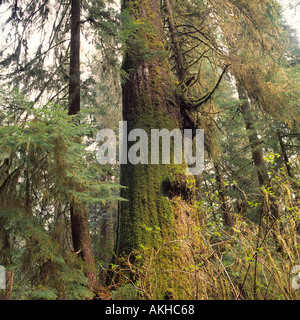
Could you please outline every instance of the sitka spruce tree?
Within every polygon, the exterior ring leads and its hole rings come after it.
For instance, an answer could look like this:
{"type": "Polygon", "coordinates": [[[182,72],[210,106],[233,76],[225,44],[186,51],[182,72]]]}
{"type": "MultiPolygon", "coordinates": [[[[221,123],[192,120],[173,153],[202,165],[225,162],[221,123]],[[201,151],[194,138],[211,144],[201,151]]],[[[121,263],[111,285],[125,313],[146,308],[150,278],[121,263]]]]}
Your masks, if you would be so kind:
{"type": "MultiPolygon", "coordinates": [[[[97,278],[93,253],[89,229],[88,209],[84,206],[76,204],[76,201],[72,200],[70,204],[70,212],[73,244],[74,250],[83,260],[86,264],[87,268],[86,274],[90,284],[91,288],[94,288],[96,284],[97,278]]],[[[71,31],[70,54],[69,92],[69,115],[77,115],[80,111],[80,27],[81,5],[81,0],[72,0],[71,5],[71,31]]],[[[77,191],[83,191],[82,189],[77,191]]]]}
{"type": "MultiPolygon", "coordinates": [[[[115,251],[117,257],[127,256],[131,254],[131,263],[137,259],[134,252],[142,248],[161,249],[162,254],[161,267],[167,269],[179,269],[184,259],[174,245],[175,241],[185,236],[184,219],[183,215],[189,215],[189,219],[195,219],[192,206],[194,178],[186,174],[185,165],[174,164],[173,144],[171,141],[170,164],[151,164],[151,160],[146,164],[141,163],[135,164],[130,163],[122,164],[120,181],[121,185],[127,187],[121,190],[121,196],[129,201],[120,202],[118,221],[117,237],[115,251]],[[174,204],[175,198],[179,201],[176,208],[174,204]]],[[[123,6],[123,12],[132,31],[127,40],[123,68],[127,75],[122,87],[123,97],[123,118],[127,123],[129,132],[134,129],[142,129],[146,131],[149,137],[148,146],[148,154],[151,159],[150,144],[151,129],[166,129],[170,131],[176,128],[183,130],[183,119],[181,114],[180,101],[175,81],[172,74],[165,47],[165,39],[162,22],[161,5],[159,0],[125,0],[123,6]]],[[[158,297],[164,294],[168,284],[163,279],[163,274],[157,270],[161,288],[158,297]]],[[[128,142],[128,150],[132,145],[128,142]]]]}

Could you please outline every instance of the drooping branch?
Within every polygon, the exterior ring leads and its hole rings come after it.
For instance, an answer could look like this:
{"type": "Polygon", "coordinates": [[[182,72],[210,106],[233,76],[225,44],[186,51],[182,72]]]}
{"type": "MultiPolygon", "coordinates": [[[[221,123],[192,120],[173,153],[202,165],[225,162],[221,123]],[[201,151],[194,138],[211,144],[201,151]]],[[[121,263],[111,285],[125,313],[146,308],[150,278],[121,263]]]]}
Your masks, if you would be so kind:
{"type": "Polygon", "coordinates": [[[212,97],[219,86],[227,70],[230,65],[228,65],[230,64],[226,65],[222,72],[222,73],[219,78],[216,84],[212,90],[212,91],[206,94],[198,100],[197,100],[195,105],[193,107],[195,110],[199,108],[202,104],[206,103],[212,97]]]}

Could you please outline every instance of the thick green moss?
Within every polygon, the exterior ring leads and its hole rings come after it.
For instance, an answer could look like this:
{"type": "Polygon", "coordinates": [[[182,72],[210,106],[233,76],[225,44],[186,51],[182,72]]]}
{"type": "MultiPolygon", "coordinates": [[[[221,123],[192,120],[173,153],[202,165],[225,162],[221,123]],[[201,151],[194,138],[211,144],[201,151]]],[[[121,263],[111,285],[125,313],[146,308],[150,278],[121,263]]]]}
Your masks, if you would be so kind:
{"type": "MultiPolygon", "coordinates": [[[[117,257],[127,256],[133,251],[144,249],[159,250],[160,265],[155,275],[161,286],[159,295],[161,299],[171,284],[165,277],[165,269],[181,270],[186,257],[176,244],[185,233],[185,227],[180,226],[186,222],[185,216],[187,209],[178,208],[178,203],[173,201],[173,197],[183,196],[184,206],[189,206],[192,202],[193,194],[192,189],[193,181],[185,176],[185,165],[176,165],[172,164],[121,165],[121,174],[120,183],[127,188],[121,190],[121,196],[129,201],[119,203],[118,227],[115,251],[117,257]]],[[[164,37],[160,12],[160,0],[126,0],[125,5],[130,12],[134,23],[139,24],[143,27],[136,31],[128,41],[128,49],[123,67],[128,74],[128,79],[123,85],[123,116],[128,124],[128,132],[136,128],[146,130],[149,139],[151,135],[151,129],[166,129],[170,131],[176,128],[181,128],[181,116],[179,99],[177,95],[176,84],[172,76],[171,69],[164,53],[164,37]],[[147,50],[142,50],[134,44],[142,43],[147,50]]],[[[151,160],[150,142],[148,143],[148,155],[151,160]]],[[[171,142],[171,162],[173,158],[173,147],[171,142]]]]}
{"type": "MultiPolygon", "coordinates": [[[[164,239],[170,233],[172,228],[169,228],[173,222],[173,207],[169,199],[169,195],[168,190],[164,187],[165,183],[170,177],[174,165],[149,164],[147,165],[137,164],[139,165],[126,164],[121,166],[121,184],[128,188],[122,190],[122,197],[128,199],[128,202],[121,202],[119,211],[117,254],[119,255],[123,253],[128,254],[132,250],[139,249],[140,245],[153,247],[157,246],[154,239],[149,233],[145,232],[145,226],[155,229],[157,227],[162,231],[164,239]]],[[[143,128],[148,134],[149,138],[151,128],[165,128],[171,131],[176,125],[172,119],[168,115],[158,112],[150,112],[146,115],[132,116],[128,120],[129,125],[128,130],[132,128],[143,128]]],[[[149,159],[151,154],[149,142],[149,159]]]]}

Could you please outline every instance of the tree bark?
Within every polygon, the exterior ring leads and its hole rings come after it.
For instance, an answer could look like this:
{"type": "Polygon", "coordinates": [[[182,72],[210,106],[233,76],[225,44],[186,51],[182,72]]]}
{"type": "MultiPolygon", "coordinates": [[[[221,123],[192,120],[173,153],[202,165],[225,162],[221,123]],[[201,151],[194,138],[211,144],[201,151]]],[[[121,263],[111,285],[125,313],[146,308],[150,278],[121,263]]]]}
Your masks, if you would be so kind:
{"type": "MultiPolygon", "coordinates": [[[[134,20],[150,24],[153,29],[153,33],[144,35],[141,28],[138,36],[143,45],[153,54],[150,58],[138,52],[140,48],[134,47],[134,43],[129,42],[127,46],[129,50],[125,58],[123,67],[130,76],[122,88],[123,96],[123,118],[128,124],[128,132],[135,128],[145,129],[150,138],[150,129],[173,128],[178,127],[179,121],[180,108],[176,103],[176,98],[173,91],[174,87],[168,62],[161,54],[153,52],[164,50],[164,38],[161,20],[160,4],[159,0],[139,0],[136,7],[131,0],[126,0],[123,8],[128,8],[134,20]]],[[[162,228],[166,232],[167,210],[171,211],[169,201],[165,200],[166,194],[163,189],[163,181],[168,178],[170,165],[161,165],[143,164],[133,165],[129,163],[121,165],[121,172],[120,183],[128,188],[121,190],[121,196],[129,200],[128,202],[121,202],[119,210],[116,250],[116,255],[128,254],[135,249],[139,249],[140,244],[154,246],[153,239],[145,230],[143,226],[152,227],[156,226],[162,228]]]]}
{"type": "Polygon", "coordinates": [[[95,270],[95,265],[90,235],[89,229],[88,218],[88,212],[86,208],[77,209],[73,204],[70,209],[71,211],[71,219],[72,237],[74,250],[82,259],[86,265],[86,275],[90,283],[91,289],[95,289],[95,287],[97,280],[97,276],[95,270]]]}
{"type": "Polygon", "coordinates": [[[216,180],[218,188],[218,193],[219,199],[221,203],[221,208],[224,218],[225,225],[230,226],[232,226],[232,218],[230,212],[229,207],[225,193],[225,188],[222,171],[219,163],[215,162],[214,164],[216,175],[216,180]]]}
{"type": "Polygon", "coordinates": [[[0,300],[11,300],[13,288],[14,272],[13,270],[7,270],[6,273],[6,288],[0,294],[0,300]]]}
{"type": "Polygon", "coordinates": [[[69,109],[68,111],[69,115],[76,115],[80,110],[80,10],[80,6],[81,0],[72,0],[71,7],[71,31],[70,54],[70,60],[69,83],[69,109]]]}
{"type": "MultiPolygon", "coordinates": [[[[128,0],[124,3],[123,9],[128,9],[134,21],[139,23],[141,27],[127,43],[127,53],[124,61],[123,68],[129,76],[122,87],[123,101],[123,118],[127,123],[129,132],[134,129],[144,129],[150,138],[151,134],[151,129],[166,129],[170,131],[175,128],[182,129],[182,120],[180,106],[180,100],[176,94],[176,83],[172,76],[170,66],[165,53],[165,40],[162,23],[160,0],[140,0],[136,1],[128,0]],[[142,42],[142,48],[137,46],[142,42]]],[[[148,164],[140,164],[134,165],[130,163],[121,165],[120,184],[127,187],[121,190],[121,196],[129,201],[120,202],[119,207],[117,233],[115,252],[117,257],[127,256],[142,247],[154,250],[160,249],[159,254],[163,257],[162,266],[168,269],[180,269],[179,265],[184,261],[188,261],[187,257],[180,257],[180,252],[174,245],[174,240],[182,236],[178,231],[184,218],[189,219],[193,214],[188,217],[183,213],[176,212],[176,207],[172,202],[178,190],[170,190],[170,182],[175,176],[181,179],[182,185],[186,182],[185,165],[165,164],[148,164]]],[[[166,290],[168,280],[167,274],[157,270],[156,276],[160,284],[159,290],[166,290]]],[[[151,159],[150,139],[148,145],[149,159],[151,159]]],[[[131,262],[135,263],[135,255],[131,254],[131,262]]],[[[132,146],[128,142],[127,151],[132,146]]],[[[185,209],[188,205],[188,201],[182,200],[186,202],[185,209]]],[[[171,150],[172,159],[174,150],[171,150]]]]}
{"type": "Polygon", "coordinates": [[[9,268],[11,268],[12,260],[12,248],[11,237],[9,233],[5,230],[6,219],[2,218],[0,218],[0,235],[2,238],[2,244],[1,261],[6,269],[6,288],[2,291],[1,289],[0,292],[0,300],[11,300],[13,284],[14,276],[14,271],[9,268]]]}
{"type": "MultiPolygon", "coordinates": [[[[89,281],[91,289],[94,289],[96,283],[97,277],[95,270],[95,266],[89,229],[88,211],[86,207],[81,207],[71,202],[70,207],[72,237],[74,250],[82,259],[86,265],[86,275],[89,281]]],[[[80,8],[81,0],[72,0],[71,9],[71,33],[70,56],[69,94],[69,106],[68,115],[75,115],[79,113],[80,109],[80,8]]]]}
{"type": "Polygon", "coordinates": [[[257,173],[260,186],[267,186],[269,183],[269,179],[265,161],[263,157],[263,153],[260,140],[254,126],[255,121],[251,113],[251,109],[250,104],[248,101],[248,97],[246,92],[241,85],[237,85],[238,90],[239,98],[242,101],[241,106],[241,110],[245,123],[246,129],[248,132],[248,136],[251,147],[252,156],[257,173]]]}
{"type": "Polygon", "coordinates": [[[171,41],[173,48],[174,55],[175,59],[175,65],[178,78],[181,83],[185,80],[186,72],[186,65],[184,57],[181,48],[178,34],[174,20],[173,16],[173,12],[170,0],[165,0],[165,4],[166,10],[169,29],[170,33],[171,41]]]}
{"type": "Polygon", "coordinates": [[[289,161],[286,151],[286,148],[281,134],[279,130],[277,131],[277,135],[279,142],[281,150],[281,154],[282,154],[285,166],[289,177],[293,178],[292,170],[289,161]]]}

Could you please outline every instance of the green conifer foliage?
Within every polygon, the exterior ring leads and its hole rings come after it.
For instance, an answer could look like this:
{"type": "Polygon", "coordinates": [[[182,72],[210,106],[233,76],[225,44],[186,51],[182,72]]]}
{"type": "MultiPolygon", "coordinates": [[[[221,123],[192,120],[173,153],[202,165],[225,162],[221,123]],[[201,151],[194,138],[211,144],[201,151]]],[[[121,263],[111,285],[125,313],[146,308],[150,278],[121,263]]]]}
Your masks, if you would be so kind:
{"type": "Polygon", "coordinates": [[[84,298],[91,297],[91,293],[88,288],[86,279],[82,272],[84,266],[79,264],[71,246],[68,219],[68,207],[71,202],[86,206],[115,199],[113,189],[117,186],[109,183],[102,182],[103,172],[100,166],[96,163],[95,155],[85,150],[85,146],[80,142],[79,138],[89,134],[91,129],[85,124],[75,125],[73,121],[61,107],[51,104],[47,108],[39,109],[33,107],[34,103],[27,100],[16,92],[1,91],[1,127],[0,131],[1,139],[1,184],[0,188],[1,218],[1,240],[2,248],[5,253],[5,246],[10,246],[6,256],[1,257],[1,264],[16,271],[15,280],[21,291],[28,286],[28,293],[33,298],[49,299],[84,298]],[[4,241],[9,238],[9,243],[4,241]]]}

